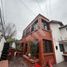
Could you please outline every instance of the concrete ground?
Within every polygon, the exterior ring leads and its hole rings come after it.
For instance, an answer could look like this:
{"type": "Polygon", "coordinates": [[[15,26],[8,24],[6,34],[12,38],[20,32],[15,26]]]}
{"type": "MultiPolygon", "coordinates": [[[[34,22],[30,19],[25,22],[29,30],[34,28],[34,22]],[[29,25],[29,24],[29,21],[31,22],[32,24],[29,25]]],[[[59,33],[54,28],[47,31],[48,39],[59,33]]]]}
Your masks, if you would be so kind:
{"type": "Polygon", "coordinates": [[[67,67],[67,62],[64,62],[54,65],[54,67],[67,67]]]}
{"type": "MultiPolygon", "coordinates": [[[[9,61],[9,67],[28,67],[26,63],[25,63],[21,57],[20,58],[16,57],[14,58],[9,61]]],[[[57,64],[52,67],[67,67],[67,62],[64,62],[57,64]]]]}
{"type": "Polygon", "coordinates": [[[26,63],[25,63],[21,57],[19,58],[16,57],[12,59],[9,61],[9,67],[28,67],[26,63]]]}

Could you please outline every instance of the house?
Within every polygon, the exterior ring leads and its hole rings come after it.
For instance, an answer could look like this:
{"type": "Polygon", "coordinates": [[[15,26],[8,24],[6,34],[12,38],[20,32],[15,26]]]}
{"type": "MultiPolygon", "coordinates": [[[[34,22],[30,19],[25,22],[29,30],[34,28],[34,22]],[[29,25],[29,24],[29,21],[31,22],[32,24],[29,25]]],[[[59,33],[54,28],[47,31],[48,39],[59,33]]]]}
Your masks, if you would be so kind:
{"type": "Polygon", "coordinates": [[[0,57],[1,59],[2,52],[4,45],[4,44],[6,41],[4,37],[3,38],[1,31],[0,33],[0,57]]]}
{"type": "Polygon", "coordinates": [[[0,10],[0,60],[1,58],[2,53],[4,45],[4,44],[6,41],[3,35],[2,30],[2,24],[1,26],[2,21],[1,12],[1,8],[0,10]]]}
{"type": "MultiPolygon", "coordinates": [[[[65,50],[66,52],[67,48],[66,50],[66,45],[63,45],[65,43],[61,43],[66,41],[67,40],[63,41],[65,40],[61,38],[63,38],[67,39],[66,36],[65,37],[67,31],[66,32],[64,30],[65,29],[66,31],[67,27],[65,26],[64,26],[62,22],[53,20],[50,21],[50,20],[40,14],[24,29],[22,39],[21,38],[22,49],[23,55],[30,56],[33,58],[31,59],[38,59],[37,63],[38,62],[41,66],[43,65],[47,66],[47,65],[49,61],[53,64],[59,63],[63,61],[64,61],[64,57],[63,56],[65,50]],[[63,33],[63,31],[65,32],[66,33],[63,33]],[[63,47],[65,46],[65,48],[63,47]]],[[[31,62],[29,57],[29,59],[25,58],[28,60],[28,63],[31,62]]]]}

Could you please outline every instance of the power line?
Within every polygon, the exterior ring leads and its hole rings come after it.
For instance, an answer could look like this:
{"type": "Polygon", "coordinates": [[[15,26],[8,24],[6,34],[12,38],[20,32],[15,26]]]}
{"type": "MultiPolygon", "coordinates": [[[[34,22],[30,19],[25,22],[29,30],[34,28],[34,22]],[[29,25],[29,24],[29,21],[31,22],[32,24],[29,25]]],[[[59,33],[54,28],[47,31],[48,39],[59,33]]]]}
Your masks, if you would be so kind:
{"type": "Polygon", "coordinates": [[[39,0],[36,0],[36,2],[41,12],[44,14],[44,13],[38,1],[39,0]]]}
{"type": "Polygon", "coordinates": [[[47,17],[48,15],[48,4],[46,0],[45,6],[47,17]]]}
{"type": "Polygon", "coordinates": [[[34,12],[25,4],[23,0],[19,0],[22,4],[23,5],[32,12],[34,16],[35,16],[34,12]]]}
{"type": "Polygon", "coordinates": [[[1,0],[1,14],[2,20],[5,24],[4,15],[4,11],[3,8],[4,10],[3,4],[3,0],[1,0]]]}
{"type": "Polygon", "coordinates": [[[51,2],[51,0],[48,0],[48,2],[49,14],[52,14],[51,2]]]}
{"type": "Polygon", "coordinates": [[[4,10],[3,5],[3,0],[1,0],[1,23],[3,31],[2,31],[5,38],[5,30],[4,26],[5,24],[4,16],[4,12],[3,8],[4,10]]]}

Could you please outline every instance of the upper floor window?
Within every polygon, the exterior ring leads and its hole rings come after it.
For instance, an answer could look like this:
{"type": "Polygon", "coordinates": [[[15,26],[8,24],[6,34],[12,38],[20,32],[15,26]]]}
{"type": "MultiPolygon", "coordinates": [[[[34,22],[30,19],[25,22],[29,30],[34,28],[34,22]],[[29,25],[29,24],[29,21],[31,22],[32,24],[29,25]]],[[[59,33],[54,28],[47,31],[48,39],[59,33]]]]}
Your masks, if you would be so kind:
{"type": "Polygon", "coordinates": [[[38,19],[37,22],[36,20],[32,26],[31,31],[34,31],[38,29],[38,19]]]}
{"type": "Polygon", "coordinates": [[[49,53],[53,52],[52,41],[48,40],[43,40],[44,50],[45,53],[49,53]]]}
{"type": "Polygon", "coordinates": [[[30,28],[31,27],[27,28],[26,33],[26,35],[30,33],[30,28]]]}
{"type": "Polygon", "coordinates": [[[30,33],[30,27],[28,28],[27,29],[23,31],[23,36],[25,36],[30,33]]]}
{"type": "Polygon", "coordinates": [[[26,31],[24,29],[23,34],[23,38],[26,34],[26,31]]]}
{"type": "Polygon", "coordinates": [[[45,30],[49,30],[49,25],[47,21],[46,23],[46,21],[42,19],[42,25],[45,30]]]}

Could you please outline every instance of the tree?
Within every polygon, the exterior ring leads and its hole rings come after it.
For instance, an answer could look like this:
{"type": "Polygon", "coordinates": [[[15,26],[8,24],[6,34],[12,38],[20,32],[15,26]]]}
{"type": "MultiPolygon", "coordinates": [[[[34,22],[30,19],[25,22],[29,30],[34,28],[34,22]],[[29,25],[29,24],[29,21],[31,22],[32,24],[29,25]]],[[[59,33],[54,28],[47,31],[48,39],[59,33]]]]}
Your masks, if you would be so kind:
{"type": "Polygon", "coordinates": [[[4,17],[2,16],[1,9],[0,10],[0,33],[1,31],[5,39],[15,38],[16,32],[16,28],[15,24],[11,23],[6,23],[5,25],[4,17]]]}
{"type": "Polygon", "coordinates": [[[9,23],[5,25],[5,30],[4,30],[6,38],[11,37],[9,38],[14,38],[16,34],[16,29],[15,24],[9,23]]]}
{"type": "Polygon", "coordinates": [[[3,34],[3,35],[5,38],[6,39],[11,38],[15,38],[16,33],[16,29],[15,24],[10,23],[6,24],[3,24],[5,25],[1,24],[2,26],[2,28],[0,29],[3,34]]]}

